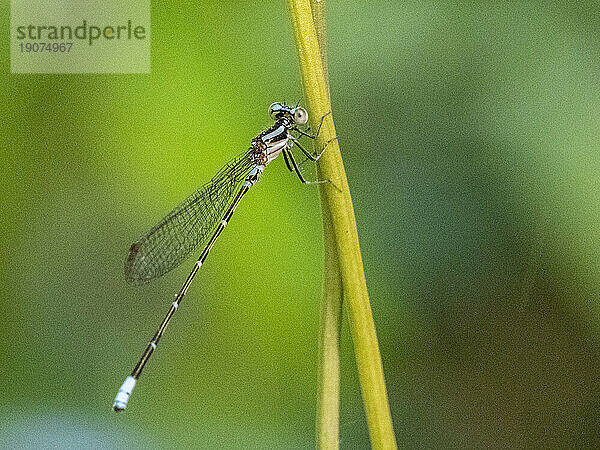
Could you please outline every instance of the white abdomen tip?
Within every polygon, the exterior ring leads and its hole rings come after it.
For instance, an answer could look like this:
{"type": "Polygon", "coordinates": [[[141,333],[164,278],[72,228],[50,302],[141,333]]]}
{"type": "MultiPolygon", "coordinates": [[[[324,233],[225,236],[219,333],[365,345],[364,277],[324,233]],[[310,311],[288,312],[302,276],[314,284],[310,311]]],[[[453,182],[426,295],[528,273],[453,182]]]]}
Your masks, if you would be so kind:
{"type": "Polygon", "coordinates": [[[127,405],[130,396],[136,383],[136,378],[135,380],[132,376],[128,376],[120,388],[115,398],[113,405],[113,409],[118,412],[119,412],[125,409],[127,405]]]}

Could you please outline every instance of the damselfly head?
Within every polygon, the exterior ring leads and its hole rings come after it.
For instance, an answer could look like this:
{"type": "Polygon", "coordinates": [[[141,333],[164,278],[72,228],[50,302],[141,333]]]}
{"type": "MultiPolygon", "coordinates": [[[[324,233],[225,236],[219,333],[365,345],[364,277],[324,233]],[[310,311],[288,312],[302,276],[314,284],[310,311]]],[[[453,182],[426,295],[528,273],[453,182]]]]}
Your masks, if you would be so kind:
{"type": "Polygon", "coordinates": [[[287,117],[292,120],[295,124],[300,125],[306,124],[308,120],[308,115],[307,111],[303,108],[298,106],[294,107],[291,107],[281,103],[276,102],[271,104],[269,108],[269,113],[274,120],[279,119],[283,117],[287,117]]]}

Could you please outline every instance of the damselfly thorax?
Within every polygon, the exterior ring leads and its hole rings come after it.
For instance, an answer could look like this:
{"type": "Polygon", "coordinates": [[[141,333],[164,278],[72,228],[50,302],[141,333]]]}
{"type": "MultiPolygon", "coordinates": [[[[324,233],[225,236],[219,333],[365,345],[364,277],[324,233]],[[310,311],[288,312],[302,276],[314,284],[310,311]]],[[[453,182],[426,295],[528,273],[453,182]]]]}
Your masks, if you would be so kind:
{"type": "MultiPolygon", "coordinates": [[[[252,145],[251,149],[256,152],[257,163],[265,166],[278,157],[283,150],[287,150],[292,147],[294,137],[290,134],[290,130],[298,124],[286,116],[282,116],[274,125],[261,133],[252,140],[252,145]]],[[[307,118],[307,115],[303,116],[307,118]]]]}

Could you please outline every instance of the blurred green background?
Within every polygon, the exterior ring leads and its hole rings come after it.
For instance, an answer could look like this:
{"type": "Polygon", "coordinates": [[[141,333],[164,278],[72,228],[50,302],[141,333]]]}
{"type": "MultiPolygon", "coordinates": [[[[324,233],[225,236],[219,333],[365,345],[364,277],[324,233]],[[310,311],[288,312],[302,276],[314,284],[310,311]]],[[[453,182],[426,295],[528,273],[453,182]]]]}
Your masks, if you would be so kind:
{"type": "MultiPolygon", "coordinates": [[[[2,2],[0,184],[2,188],[0,226],[0,447],[138,447],[311,448],[314,444],[318,314],[322,285],[322,243],[318,191],[300,184],[278,159],[246,198],[208,259],[140,382],[126,412],[117,416],[110,408],[117,389],[132,368],[194,260],[161,279],[137,289],[123,280],[123,262],[130,244],[240,151],[268,124],[267,106],[275,100],[297,101],[303,95],[285,2],[153,2],[151,75],[9,75],[9,1],[2,2]]],[[[600,15],[597,3],[385,2],[350,4],[331,0],[327,5],[329,66],[334,117],[355,206],[364,261],[398,441],[402,447],[575,447],[600,445],[600,153],[600,15]]],[[[344,323],[342,350],[341,448],[366,448],[369,444],[350,338],[344,323]]]]}

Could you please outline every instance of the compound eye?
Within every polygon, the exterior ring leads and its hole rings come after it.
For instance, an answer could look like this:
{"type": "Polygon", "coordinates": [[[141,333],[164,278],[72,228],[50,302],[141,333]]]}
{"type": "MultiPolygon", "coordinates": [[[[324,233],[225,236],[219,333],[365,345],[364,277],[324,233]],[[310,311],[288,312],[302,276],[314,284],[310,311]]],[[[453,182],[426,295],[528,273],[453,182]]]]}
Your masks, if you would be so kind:
{"type": "Polygon", "coordinates": [[[308,120],[308,115],[307,111],[303,108],[299,107],[294,110],[294,121],[298,124],[303,125],[301,124],[306,124],[308,120]]]}
{"type": "Polygon", "coordinates": [[[269,114],[274,118],[275,114],[276,114],[282,110],[282,106],[280,103],[276,102],[275,102],[271,104],[269,108],[269,114]]]}

